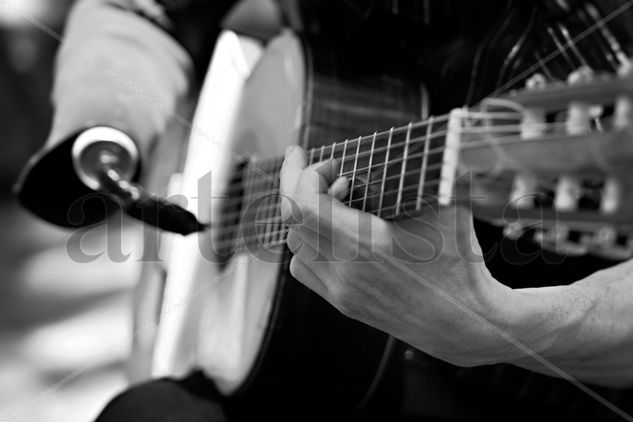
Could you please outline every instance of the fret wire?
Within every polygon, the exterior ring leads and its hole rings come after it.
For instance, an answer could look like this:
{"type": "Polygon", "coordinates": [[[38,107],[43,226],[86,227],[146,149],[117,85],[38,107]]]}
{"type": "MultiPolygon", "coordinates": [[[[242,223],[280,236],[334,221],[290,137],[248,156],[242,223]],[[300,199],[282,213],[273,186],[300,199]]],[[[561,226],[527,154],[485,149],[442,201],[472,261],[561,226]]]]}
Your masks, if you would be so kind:
{"type": "Polygon", "coordinates": [[[335,141],[332,145],[332,149],[331,153],[330,160],[333,160],[334,158],[335,149],[337,144],[335,141]]]}
{"type": "Polygon", "coordinates": [[[404,183],[404,180],[406,172],[406,166],[408,158],[408,152],[410,140],[411,128],[412,124],[410,123],[407,131],[406,138],[403,155],[401,167],[401,172],[396,203],[396,214],[398,214],[400,208],[402,197],[402,191],[404,183]]]}
{"type": "MultiPolygon", "coordinates": [[[[262,242],[261,236],[255,233],[255,234],[244,237],[242,237],[243,242],[241,245],[243,248],[247,244],[252,244],[254,240],[258,240],[258,243],[262,243],[270,245],[274,244],[277,242],[274,237],[270,240],[265,240],[262,242]]],[[[227,244],[230,245],[237,239],[231,238],[226,240],[216,241],[214,242],[214,246],[218,249],[225,248],[227,244]]],[[[284,238],[288,233],[288,228],[284,226],[274,235],[279,237],[279,241],[285,240],[284,238]]],[[[387,211],[396,209],[394,204],[383,208],[382,211],[383,213],[387,211]]],[[[395,213],[391,214],[388,213],[382,218],[389,219],[397,216],[395,213]]],[[[432,201],[427,201],[428,207],[437,203],[437,197],[432,201]]],[[[374,215],[380,210],[378,208],[374,210],[369,210],[368,212],[374,215]]],[[[415,200],[404,203],[404,206],[415,204],[415,200]]],[[[235,250],[241,250],[238,246],[235,250]]]]}
{"type": "MultiPolygon", "coordinates": [[[[442,181],[439,178],[432,181],[427,182],[426,186],[428,187],[440,185],[438,184],[442,181]]],[[[382,194],[377,192],[376,193],[368,195],[369,199],[377,197],[382,194]]],[[[394,188],[393,190],[385,192],[385,195],[389,195],[398,191],[394,188]]],[[[411,186],[403,188],[403,191],[406,191],[410,189],[417,189],[417,187],[411,186]]],[[[358,198],[351,202],[356,202],[361,201],[361,198],[358,198]]],[[[416,201],[417,199],[417,194],[416,196],[416,201]]]]}
{"type": "MultiPolygon", "coordinates": [[[[379,201],[379,209],[383,208],[382,207],[384,196],[384,192],[386,180],[386,176],[388,171],[388,164],[390,152],[390,147],[392,139],[393,131],[392,129],[389,134],[388,142],[384,164],[384,169],[382,181],[381,191],[381,195],[379,201]]],[[[378,217],[382,216],[381,215],[379,210],[378,217]]]]}
{"type": "MultiPolygon", "coordinates": [[[[393,217],[397,217],[397,216],[394,212],[394,214],[388,214],[381,218],[388,219],[393,217]]],[[[438,199],[434,197],[433,201],[431,201],[427,202],[428,205],[432,205],[438,203],[438,199]]],[[[391,210],[395,209],[395,205],[391,205],[386,207],[381,211],[391,210]]],[[[404,206],[409,205],[415,203],[415,200],[414,200],[406,202],[404,206]]],[[[367,212],[369,212],[372,214],[377,215],[375,214],[381,210],[371,210],[367,212]]]]}
{"type": "MultiPolygon", "coordinates": [[[[442,180],[440,177],[433,179],[425,182],[425,187],[437,186],[442,180]]],[[[377,192],[371,195],[367,194],[366,198],[373,198],[378,197],[383,194],[381,192],[377,192]]],[[[240,210],[226,215],[224,216],[228,219],[228,217],[233,217],[237,214],[241,214],[240,210]]],[[[384,195],[388,195],[396,192],[398,190],[394,189],[393,190],[384,192],[384,195]]],[[[364,200],[364,198],[357,198],[351,202],[359,202],[364,200]]],[[[411,186],[409,187],[404,187],[404,190],[412,189],[413,188],[417,189],[417,187],[411,186]]],[[[395,174],[386,180],[393,179],[400,176],[395,174]]],[[[381,179],[377,181],[373,181],[369,184],[381,183],[381,179]]],[[[408,174],[413,174],[416,172],[415,169],[408,174]]],[[[222,227],[218,227],[214,230],[222,230],[222,227]]]]}
{"type": "Polygon", "coordinates": [[[319,158],[320,163],[322,160],[323,162],[324,156],[325,145],[322,145],[321,148],[320,155],[320,160],[319,158]]]}
{"type": "Polygon", "coordinates": [[[432,115],[428,120],[427,130],[426,134],[426,138],[424,142],[424,149],[422,157],[422,165],[418,190],[416,206],[416,210],[420,210],[422,203],[422,198],[424,191],[424,185],[426,176],[428,160],[428,152],[430,148],[430,136],[432,132],[433,119],[432,115]]]}
{"type": "Polygon", "coordinates": [[[308,161],[310,166],[311,164],[312,166],[314,157],[315,151],[315,149],[312,149],[310,150],[309,159],[308,161]]]}
{"type": "MultiPolygon", "coordinates": [[[[385,136],[386,137],[392,132],[392,128],[395,135],[401,132],[406,132],[408,125],[398,127],[394,127],[384,131],[376,133],[377,137],[385,136]]],[[[435,123],[442,121],[448,121],[450,115],[446,114],[435,118],[435,123]]],[[[426,120],[413,123],[413,129],[426,126],[427,122],[426,120]]],[[[361,142],[366,140],[368,141],[373,138],[373,134],[361,136],[361,142]]],[[[482,114],[483,117],[489,117],[496,114],[493,112],[487,112],[482,114]]],[[[514,115],[520,116],[520,114],[515,112],[514,115]]]]}
{"type": "MultiPolygon", "coordinates": [[[[359,139],[354,139],[354,141],[358,141],[360,142],[372,140],[373,142],[374,134],[369,135],[361,136],[360,135],[359,139]]],[[[424,127],[427,123],[426,120],[413,123],[413,128],[416,129],[420,127],[424,127]]],[[[329,148],[335,149],[337,145],[336,142],[330,145],[324,145],[321,147],[325,150],[324,152],[330,151],[329,148]]],[[[392,128],[394,133],[402,132],[406,131],[408,126],[404,125],[404,126],[396,128],[392,128]]],[[[448,121],[448,115],[443,115],[435,118],[435,123],[442,121],[448,121]]],[[[381,132],[375,132],[376,137],[387,136],[391,131],[391,129],[381,132]]],[[[493,115],[498,112],[488,112],[481,115],[484,117],[489,117],[493,115]]]]}
{"type": "Polygon", "coordinates": [[[371,170],[373,162],[373,158],[375,142],[376,140],[377,132],[374,132],[374,134],[371,146],[370,152],[369,163],[367,167],[367,174],[366,178],[367,182],[365,189],[365,192],[363,200],[362,209],[364,212],[366,209],[366,207],[368,191],[371,178],[370,179],[371,174],[371,170]]]}
{"type": "Polygon", "coordinates": [[[349,140],[347,138],[344,142],[344,145],[342,153],[340,170],[339,173],[339,177],[342,177],[345,161],[347,146],[349,140]]]}
{"type": "MultiPolygon", "coordinates": [[[[436,154],[440,154],[445,151],[445,147],[441,146],[427,151],[417,153],[409,156],[408,159],[422,157],[426,154],[428,158],[436,154]]],[[[254,181],[246,184],[250,187],[263,185],[267,183],[267,178],[254,178],[254,181]]],[[[357,169],[357,172],[362,172],[366,170],[373,170],[375,168],[382,167],[383,163],[373,164],[371,169],[367,167],[357,169]]],[[[400,157],[390,160],[389,164],[395,164],[401,161],[403,157],[400,157]]],[[[266,190],[260,189],[253,193],[265,193],[266,190]]],[[[348,176],[353,173],[349,171],[343,173],[343,176],[348,176]]],[[[467,148],[472,145],[470,143],[467,145],[463,145],[462,148],[467,148]]],[[[440,136],[431,136],[430,140],[431,139],[437,138],[440,136]]],[[[382,148],[375,148],[374,151],[380,151],[382,148]]],[[[233,198],[235,201],[239,200],[239,198],[233,198]]],[[[396,144],[392,144],[392,148],[396,146],[396,144]]],[[[359,156],[363,156],[362,152],[359,156]]],[[[430,144],[426,143],[425,146],[430,144]]],[[[240,188],[235,190],[240,190],[240,188]]],[[[421,139],[425,137],[421,137],[421,139]]]]}
{"type": "MultiPolygon", "coordinates": [[[[521,117],[520,113],[514,112],[485,112],[469,111],[468,116],[478,120],[494,118],[506,120],[516,119],[520,124],[521,117]]],[[[427,126],[429,119],[422,121],[413,123],[412,129],[416,129],[427,126]]],[[[355,139],[352,141],[359,142],[369,141],[373,138],[374,134],[369,135],[365,135],[355,139]]],[[[438,117],[433,117],[433,124],[437,124],[443,121],[448,121],[448,115],[443,115],[438,117]]],[[[408,130],[408,124],[394,129],[394,134],[408,130]]],[[[388,136],[391,130],[380,132],[376,132],[377,137],[388,136]]],[[[332,145],[324,145],[320,148],[328,149],[336,146],[336,142],[332,145]]],[[[519,124],[516,124],[517,129],[520,129],[519,124]]],[[[509,127],[510,125],[505,125],[509,127]]]]}
{"type": "MultiPolygon", "coordinates": [[[[431,183],[430,182],[428,186],[433,186],[433,185],[437,186],[440,182],[440,180],[435,180],[435,181],[431,183]]],[[[380,197],[378,196],[382,194],[378,192],[368,196],[368,198],[380,197]]],[[[350,202],[353,203],[351,204],[362,201],[362,198],[357,198],[350,202]]],[[[396,192],[395,188],[394,190],[385,192],[385,195],[391,194],[396,192]]],[[[416,187],[412,186],[403,189],[406,191],[409,189],[416,189],[416,187]]],[[[266,219],[260,219],[256,222],[261,223],[267,221],[266,219]]],[[[280,215],[277,215],[270,218],[275,218],[280,219],[281,217],[280,215]]],[[[223,228],[219,226],[218,230],[223,230],[223,228]]],[[[417,201],[417,196],[416,194],[416,200],[413,202],[417,201]]],[[[393,207],[397,206],[394,203],[393,207]]],[[[387,209],[387,207],[383,208],[387,209]]]]}
{"type": "MultiPolygon", "coordinates": [[[[255,178],[254,182],[251,182],[250,186],[254,186],[266,184],[267,178],[255,178]]],[[[445,148],[443,146],[438,148],[428,151],[429,156],[432,155],[443,153],[445,148]]],[[[409,158],[417,158],[419,157],[424,153],[420,152],[409,156],[409,158]]],[[[394,164],[399,162],[403,158],[399,157],[390,161],[390,164],[394,164]]],[[[374,148],[374,152],[380,152],[386,149],[383,148],[374,148]]],[[[357,168],[357,172],[362,172],[369,169],[366,167],[358,169],[357,168]]],[[[349,172],[344,172],[342,176],[347,176],[353,174],[350,170],[349,172]]],[[[373,167],[378,167],[382,166],[382,164],[372,164],[373,167]]],[[[359,157],[363,157],[364,153],[361,153],[359,157]]],[[[398,145],[397,144],[393,144],[392,148],[398,145]]],[[[277,173],[279,170],[277,168],[277,173]]]]}
{"type": "MultiPolygon", "coordinates": [[[[285,237],[288,233],[289,229],[287,227],[283,227],[276,235],[278,236],[279,240],[275,241],[261,242],[261,237],[256,234],[245,237],[243,245],[246,245],[247,243],[252,244],[254,240],[258,240],[266,246],[274,246],[280,242],[285,241],[285,237]]],[[[230,239],[226,241],[216,242],[214,246],[217,248],[223,248],[227,242],[229,244],[236,239],[230,239]]],[[[384,212],[395,209],[395,204],[390,206],[386,206],[381,210],[384,212]]],[[[366,212],[376,215],[381,209],[374,209],[366,212]]],[[[404,203],[405,208],[408,205],[412,205],[417,201],[413,200],[404,203]]],[[[394,212],[393,214],[386,214],[386,218],[396,217],[397,216],[394,212]]],[[[437,203],[437,199],[434,200],[427,203],[430,205],[437,203]]]]}
{"type": "Polygon", "coordinates": [[[353,195],[356,176],[358,164],[358,160],[360,149],[361,142],[360,141],[360,136],[359,138],[356,150],[353,169],[351,182],[348,189],[349,193],[349,204],[351,204],[352,199],[353,195]]]}
{"type": "MultiPolygon", "coordinates": [[[[282,222],[280,213],[276,212],[264,218],[261,218],[251,222],[253,224],[265,224],[275,222],[282,222]]],[[[214,229],[216,233],[224,231],[228,231],[236,225],[230,226],[218,227],[214,229]]],[[[389,209],[389,207],[395,208],[398,206],[394,204],[395,205],[387,206],[383,207],[383,210],[389,209]]],[[[417,197],[415,201],[412,200],[404,203],[405,204],[415,202],[417,201],[417,197]]],[[[273,206],[272,210],[279,211],[278,207],[273,206]]],[[[361,201],[361,198],[357,198],[351,202],[361,201]]],[[[378,192],[372,196],[378,196],[379,194],[378,192]]],[[[388,193],[392,193],[395,191],[387,192],[388,193]]]]}

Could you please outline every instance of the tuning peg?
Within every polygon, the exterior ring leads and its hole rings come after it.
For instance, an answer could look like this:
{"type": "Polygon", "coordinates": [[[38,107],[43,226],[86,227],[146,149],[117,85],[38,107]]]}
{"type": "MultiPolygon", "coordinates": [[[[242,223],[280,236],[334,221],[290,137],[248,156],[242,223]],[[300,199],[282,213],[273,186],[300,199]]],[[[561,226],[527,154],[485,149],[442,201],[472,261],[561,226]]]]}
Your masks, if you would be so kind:
{"type": "Polygon", "coordinates": [[[602,227],[592,236],[591,240],[592,246],[597,247],[603,248],[607,248],[613,246],[617,239],[617,234],[615,230],[611,227],[602,227]]]}
{"type": "MultiPolygon", "coordinates": [[[[536,229],[534,233],[534,241],[542,245],[547,245],[549,246],[561,244],[566,240],[568,235],[568,231],[567,227],[560,225],[556,227],[548,227],[536,229]]],[[[557,249],[556,245],[553,249],[557,249]]]]}
{"type": "Polygon", "coordinates": [[[582,192],[581,182],[579,178],[572,176],[564,175],[558,181],[554,198],[554,205],[557,210],[562,211],[567,211],[567,212],[576,210],[578,206],[578,202],[581,196],[582,192]]]}
{"type": "Polygon", "coordinates": [[[546,87],[547,83],[547,79],[544,74],[540,73],[535,73],[535,74],[528,78],[525,85],[527,90],[537,89],[546,87]]]}
{"type": "MultiPolygon", "coordinates": [[[[594,117],[594,108],[590,103],[582,101],[571,101],[568,107],[568,113],[566,121],[566,130],[568,134],[577,135],[587,133],[591,131],[591,122],[594,117]]],[[[594,78],[594,73],[590,68],[583,66],[570,74],[568,78],[569,85],[577,85],[582,83],[589,82],[594,78]]]]}
{"type": "Polygon", "coordinates": [[[602,194],[600,206],[601,211],[605,214],[611,214],[615,212],[619,209],[622,196],[622,186],[619,180],[612,177],[610,177],[605,180],[604,185],[602,190],[602,194]]]}
{"type": "Polygon", "coordinates": [[[535,207],[535,200],[538,190],[538,182],[536,178],[524,175],[519,175],[514,178],[512,189],[510,195],[510,201],[513,206],[520,209],[527,209],[535,207]]]}
{"type": "Polygon", "coordinates": [[[576,256],[586,254],[589,249],[588,245],[582,242],[582,236],[578,236],[578,241],[573,240],[570,238],[572,234],[568,227],[559,224],[555,227],[549,227],[536,230],[534,234],[534,241],[540,244],[542,248],[554,251],[560,254],[576,256]]]}
{"type": "Polygon", "coordinates": [[[611,227],[603,227],[595,233],[588,242],[589,246],[589,251],[593,254],[604,257],[609,259],[622,260],[630,259],[633,255],[633,237],[629,236],[619,236],[615,229],[611,227]]]}
{"type": "MultiPolygon", "coordinates": [[[[615,104],[614,116],[613,123],[614,127],[620,129],[630,127],[633,122],[633,100],[629,94],[622,94],[617,97],[615,104]]],[[[629,62],[621,66],[618,73],[621,78],[631,78],[633,75],[633,65],[629,62]]]]}

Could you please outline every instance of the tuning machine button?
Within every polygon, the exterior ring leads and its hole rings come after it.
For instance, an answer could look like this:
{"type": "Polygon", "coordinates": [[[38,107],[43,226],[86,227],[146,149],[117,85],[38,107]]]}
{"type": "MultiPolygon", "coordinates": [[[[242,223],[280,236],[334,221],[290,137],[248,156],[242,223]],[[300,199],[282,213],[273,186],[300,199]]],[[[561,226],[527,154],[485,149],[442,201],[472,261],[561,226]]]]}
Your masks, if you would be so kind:
{"type": "Polygon", "coordinates": [[[583,234],[574,230],[569,230],[567,226],[558,225],[555,227],[549,227],[537,229],[534,234],[534,238],[535,242],[541,245],[544,249],[551,250],[563,255],[578,256],[588,253],[589,247],[583,240],[583,234]]]}

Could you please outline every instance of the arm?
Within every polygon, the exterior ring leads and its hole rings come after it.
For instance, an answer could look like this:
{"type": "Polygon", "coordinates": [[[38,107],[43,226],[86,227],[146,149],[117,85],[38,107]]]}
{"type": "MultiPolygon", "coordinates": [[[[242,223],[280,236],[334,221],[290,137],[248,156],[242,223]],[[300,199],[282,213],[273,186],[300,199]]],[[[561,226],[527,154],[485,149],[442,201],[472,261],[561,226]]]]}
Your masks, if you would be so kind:
{"type": "Polygon", "coordinates": [[[442,208],[437,214],[430,210],[420,218],[391,222],[346,207],[335,198],[346,196],[346,182],[336,178],[337,164],[331,162],[306,168],[305,154],[298,147],[288,152],[281,172],[282,218],[291,227],[287,242],[294,255],[289,268],[294,276],[345,314],[382,330],[436,357],[461,366],[470,366],[498,363],[511,363],[536,371],[558,376],[570,375],[582,381],[617,387],[633,385],[633,279],[630,275],[633,263],[629,262],[595,274],[570,286],[516,290],[510,289],[494,279],[486,267],[473,229],[470,211],[460,207],[442,208]]]}
{"type": "MultiPolygon", "coordinates": [[[[512,329],[517,337],[545,358],[580,380],[612,387],[630,387],[633,383],[633,261],[629,261],[595,273],[571,285],[544,288],[514,290],[513,295],[512,329]]],[[[507,361],[529,369],[555,375],[533,359],[520,356],[509,356],[507,361]]]]}
{"type": "MultiPolygon", "coordinates": [[[[143,162],[157,137],[162,134],[168,122],[173,118],[179,102],[189,91],[196,76],[202,74],[212,51],[213,40],[219,31],[219,21],[234,1],[226,0],[207,2],[190,1],[168,2],[157,0],[80,0],[72,10],[58,56],[53,94],[54,117],[50,135],[42,151],[32,159],[18,182],[19,196],[24,205],[46,220],[63,225],[70,225],[67,214],[69,204],[83,195],[90,193],[75,177],[70,161],[69,147],[75,136],[84,129],[94,126],[110,126],[127,134],[136,142],[143,162]],[[178,6],[163,7],[162,3],[178,6]]],[[[103,209],[86,209],[86,224],[100,220],[104,215],[103,209]]]]}

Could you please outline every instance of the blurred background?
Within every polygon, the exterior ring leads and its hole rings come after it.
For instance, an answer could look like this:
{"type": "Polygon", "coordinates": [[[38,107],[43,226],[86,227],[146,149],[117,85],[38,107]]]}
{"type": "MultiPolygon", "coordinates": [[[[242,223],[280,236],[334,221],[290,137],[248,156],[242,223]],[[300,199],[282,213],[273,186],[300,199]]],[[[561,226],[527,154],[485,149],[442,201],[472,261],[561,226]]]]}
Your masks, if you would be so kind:
{"type": "MultiPolygon", "coordinates": [[[[123,263],[113,263],[106,254],[88,264],[75,263],[67,256],[66,244],[71,233],[46,224],[20,209],[11,193],[11,187],[29,156],[43,144],[47,134],[51,113],[49,102],[54,56],[59,43],[5,2],[0,2],[0,125],[2,136],[0,144],[0,232],[2,236],[0,255],[0,421],[91,421],[108,400],[125,386],[123,362],[129,348],[131,288],[137,277],[139,266],[135,255],[140,248],[141,233],[136,225],[130,225],[123,232],[123,252],[131,252],[132,256],[123,263]]],[[[57,32],[61,32],[72,0],[12,0],[13,5],[57,32]]],[[[105,230],[95,229],[83,239],[82,248],[96,253],[104,250],[105,230]]]]}

